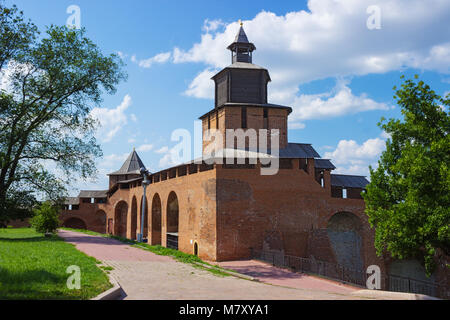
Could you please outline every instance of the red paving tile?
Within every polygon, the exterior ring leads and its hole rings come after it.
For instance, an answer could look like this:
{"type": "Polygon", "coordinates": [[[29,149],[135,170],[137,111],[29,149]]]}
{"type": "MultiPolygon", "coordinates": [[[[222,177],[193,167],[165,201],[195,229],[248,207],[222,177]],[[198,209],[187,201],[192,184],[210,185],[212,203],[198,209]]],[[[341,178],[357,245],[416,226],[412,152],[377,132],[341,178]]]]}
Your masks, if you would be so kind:
{"type": "Polygon", "coordinates": [[[132,247],[119,241],[112,239],[63,230],[59,230],[59,235],[66,241],[75,245],[77,249],[101,261],[142,261],[165,262],[175,262],[172,258],[165,256],[160,256],[144,250],[132,247]]]}
{"type": "MultiPolygon", "coordinates": [[[[277,268],[265,263],[253,260],[241,261],[222,262],[218,264],[223,267],[234,270],[240,273],[252,276],[262,282],[280,286],[303,289],[320,290],[326,292],[342,294],[348,294],[362,289],[307,275],[291,272],[283,269],[277,268]]],[[[161,262],[172,263],[176,262],[172,258],[164,256],[160,256],[144,250],[132,247],[119,241],[113,239],[73,232],[64,230],[60,230],[58,234],[68,242],[75,245],[77,249],[101,261],[132,262],[161,262]]]]}
{"type": "Polygon", "coordinates": [[[276,285],[294,288],[318,290],[346,294],[356,291],[361,290],[361,288],[346,285],[330,280],[324,279],[304,274],[296,273],[273,266],[259,261],[251,260],[247,260],[243,261],[237,261],[223,262],[217,263],[222,267],[234,270],[240,273],[251,276],[262,282],[276,285]]]}
{"type": "Polygon", "coordinates": [[[286,299],[291,300],[325,300],[360,299],[349,294],[358,289],[309,276],[290,272],[256,261],[236,261],[221,263],[221,265],[245,274],[251,275],[263,282],[276,285],[272,286],[266,284],[241,280],[237,278],[227,278],[217,277],[205,271],[200,271],[188,265],[176,262],[170,257],[160,256],[144,250],[132,247],[113,239],[62,230],[58,234],[68,242],[74,244],[78,249],[95,258],[106,262],[115,268],[111,273],[119,282],[126,295],[126,299],[137,300],[145,299],[156,300],[173,299],[190,300],[194,299],[207,300],[268,300],[286,299]]]}

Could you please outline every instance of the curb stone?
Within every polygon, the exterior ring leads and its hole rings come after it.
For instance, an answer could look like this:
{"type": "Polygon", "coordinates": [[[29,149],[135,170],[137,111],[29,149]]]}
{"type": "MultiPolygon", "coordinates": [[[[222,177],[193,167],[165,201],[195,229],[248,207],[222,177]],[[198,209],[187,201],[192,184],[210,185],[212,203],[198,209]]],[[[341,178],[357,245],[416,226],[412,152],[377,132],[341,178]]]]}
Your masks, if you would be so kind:
{"type": "Polygon", "coordinates": [[[388,300],[440,300],[442,299],[421,294],[408,293],[396,292],[376,290],[360,290],[355,292],[351,293],[351,295],[360,297],[375,298],[383,299],[388,300]]]}
{"type": "Polygon", "coordinates": [[[113,288],[110,289],[102,293],[96,297],[91,299],[92,300],[97,300],[95,301],[104,300],[116,300],[120,298],[123,294],[123,290],[119,283],[114,277],[107,273],[103,270],[108,277],[111,284],[113,284],[113,288]]]}
{"type": "MultiPolygon", "coordinates": [[[[258,280],[253,277],[245,275],[222,268],[223,269],[217,269],[217,270],[229,275],[235,277],[251,281],[258,282],[260,281],[258,280]]],[[[196,262],[192,262],[196,265],[203,267],[207,269],[215,269],[214,267],[200,263],[196,262]]]]}

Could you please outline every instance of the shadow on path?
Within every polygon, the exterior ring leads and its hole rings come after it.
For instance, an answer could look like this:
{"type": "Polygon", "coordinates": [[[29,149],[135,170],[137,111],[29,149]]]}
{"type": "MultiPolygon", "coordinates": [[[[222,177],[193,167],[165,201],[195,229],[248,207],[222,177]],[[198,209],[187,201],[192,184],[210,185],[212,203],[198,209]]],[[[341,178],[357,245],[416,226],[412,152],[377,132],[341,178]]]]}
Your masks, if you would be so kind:
{"type": "Polygon", "coordinates": [[[75,245],[77,249],[101,261],[145,261],[152,262],[150,261],[159,262],[176,262],[170,257],[157,255],[149,251],[143,250],[132,246],[115,239],[102,237],[100,236],[89,235],[72,231],[60,230],[58,234],[66,241],[75,245]]]}
{"type": "Polygon", "coordinates": [[[266,263],[254,260],[242,260],[240,261],[232,261],[219,263],[220,266],[225,268],[234,270],[239,273],[251,276],[262,282],[270,284],[300,289],[323,290],[331,292],[347,294],[362,289],[360,288],[343,284],[332,280],[324,279],[307,274],[294,272],[284,269],[275,267],[266,263]]]}

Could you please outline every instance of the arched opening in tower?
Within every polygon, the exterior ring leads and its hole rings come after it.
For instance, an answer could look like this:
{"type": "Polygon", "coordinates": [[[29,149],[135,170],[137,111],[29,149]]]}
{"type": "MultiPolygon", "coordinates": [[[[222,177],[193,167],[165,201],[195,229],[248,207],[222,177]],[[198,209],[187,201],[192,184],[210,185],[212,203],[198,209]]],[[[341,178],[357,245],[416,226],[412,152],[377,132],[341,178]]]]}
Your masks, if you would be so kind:
{"type": "Polygon", "coordinates": [[[171,192],[168,199],[167,210],[167,224],[166,222],[167,230],[167,247],[178,250],[179,225],[179,207],[177,195],[173,192],[171,192]]]}
{"type": "Polygon", "coordinates": [[[132,203],[131,214],[131,239],[136,240],[137,238],[138,217],[137,214],[137,201],[136,197],[133,197],[132,203]]]}
{"type": "Polygon", "coordinates": [[[363,245],[362,232],[362,224],[359,218],[354,214],[347,212],[340,212],[331,217],[328,223],[327,231],[331,247],[338,265],[344,268],[343,272],[345,277],[350,278],[354,281],[359,281],[364,274],[364,260],[362,250],[363,245]]]}
{"type": "Polygon", "coordinates": [[[151,219],[152,223],[151,240],[151,244],[154,245],[161,245],[161,234],[162,236],[161,227],[162,214],[161,205],[161,200],[159,194],[155,194],[152,201],[152,215],[151,219]]]}
{"type": "Polygon", "coordinates": [[[107,216],[105,211],[101,210],[100,210],[96,212],[96,224],[92,229],[101,233],[106,233],[107,226],[106,223],[107,216]]]}
{"type": "Polygon", "coordinates": [[[194,249],[193,253],[196,257],[197,256],[199,255],[198,248],[198,244],[196,241],[194,244],[194,249]]]}
{"type": "Polygon", "coordinates": [[[126,238],[127,234],[127,223],[128,205],[125,201],[121,201],[116,205],[115,212],[114,230],[115,235],[125,238],[126,238]]]}
{"type": "MultiPolygon", "coordinates": [[[[149,206],[148,199],[149,198],[145,197],[145,209],[144,220],[143,237],[144,239],[148,239],[148,212],[149,212],[148,208],[149,206]]],[[[143,201],[144,197],[141,197],[140,208],[140,212],[139,219],[140,223],[142,223],[142,219],[143,201]]],[[[142,228],[139,230],[139,234],[141,232],[142,228]]]]}
{"type": "Polygon", "coordinates": [[[63,227],[74,229],[82,230],[86,230],[87,228],[87,227],[86,223],[82,220],[78,218],[69,218],[63,223],[63,227]]]}

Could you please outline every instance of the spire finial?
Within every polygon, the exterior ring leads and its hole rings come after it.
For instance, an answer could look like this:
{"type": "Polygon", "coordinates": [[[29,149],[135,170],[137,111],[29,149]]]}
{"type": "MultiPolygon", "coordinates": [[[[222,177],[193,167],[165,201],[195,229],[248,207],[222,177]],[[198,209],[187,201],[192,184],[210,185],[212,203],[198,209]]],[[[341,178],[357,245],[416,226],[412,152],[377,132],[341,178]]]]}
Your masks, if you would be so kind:
{"type": "Polygon", "coordinates": [[[239,19],[239,23],[242,28],[243,24],[243,23],[241,19],[239,19]]]}
{"type": "Polygon", "coordinates": [[[134,148],[133,146],[133,152],[137,151],[136,150],[135,146],[134,148]]]}

